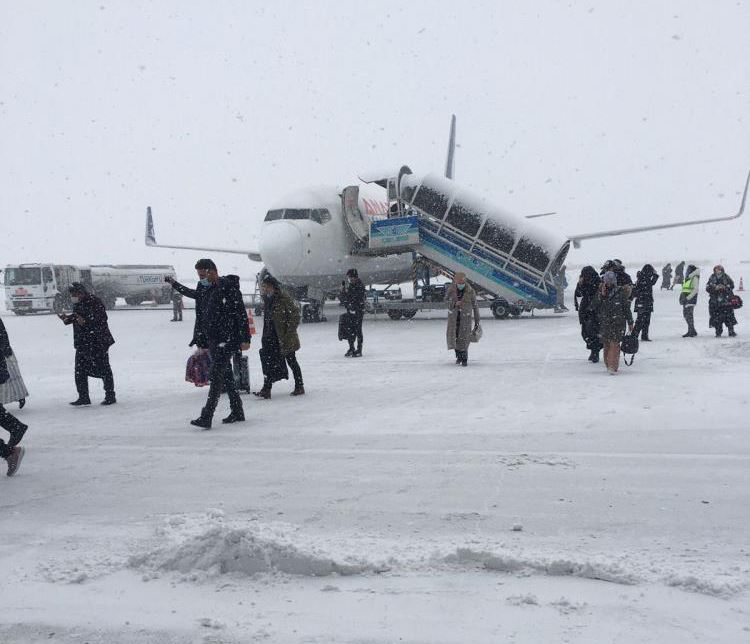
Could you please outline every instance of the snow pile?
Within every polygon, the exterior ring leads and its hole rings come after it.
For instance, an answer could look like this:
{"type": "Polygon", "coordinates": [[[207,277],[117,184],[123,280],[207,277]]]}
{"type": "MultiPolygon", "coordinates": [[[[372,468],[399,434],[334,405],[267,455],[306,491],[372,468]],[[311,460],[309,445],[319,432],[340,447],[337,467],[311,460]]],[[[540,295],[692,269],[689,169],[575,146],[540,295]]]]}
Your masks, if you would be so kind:
{"type": "MultiPolygon", "coordinates": [[[[288,542],[278,529],[270,529],[271,537],[260,533],[270,528],[256,525],[240,527],[226,526],[220,516],[209,516],[214,520],[196,530],[179,530],[183,534],[166,546],[159,547],[149,553],[136,555],[130,558],[129,564],[131,568],[144,569],[156,577],[161,572],[176,572],[189,576],[203,573],[208,576],[231,574],[250,576],[262,573],[280,573],[297,576],[318,577],[334,575],[348,576],[374,572],[382,572],[388,568],[353,557],[345,557],[338,561],[313,547],[303,550],[288,542]],[[185,537],[185,532],[193,532],[185,537]]],[[[183,528],[182,519],[170,519],[168,528],[161,531],[161,535],[168,535],[171,528],[183,528]]]]}
{"type": "Polygon", "coordinates": [[[640,581],[635,575],[625,572],[617,565],[612,563],[587,561],[579,562],[568,559],[536,559],[510,555],[495,554],[487,551],[479,551],[468,548],[457,548],[456,552],[441,558],[444,563],[462,566],[482,567],[487,570],[510,573],[533,574],[542,574],[552,576],[567,576],[598,580],[627,585],[633,585],[640,581]]]}
{"type": "Polygon", "coordinates": [[[683,576],[674,574],[666,577],[663,581],[669,586],[679,588],[686,591],[723,598],[730,598],[742,592],[748,588],[748,584],[744,584],[736,581],[724,581],[700,579],[692,575],[683,576]]]}

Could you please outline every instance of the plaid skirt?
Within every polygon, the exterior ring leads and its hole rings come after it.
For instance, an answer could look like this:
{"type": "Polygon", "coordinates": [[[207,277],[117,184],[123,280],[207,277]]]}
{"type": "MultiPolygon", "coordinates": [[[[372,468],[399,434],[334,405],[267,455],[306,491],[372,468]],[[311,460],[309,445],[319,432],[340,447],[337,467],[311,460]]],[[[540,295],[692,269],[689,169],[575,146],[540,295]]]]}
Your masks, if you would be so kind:
{"type": "Polygon", "coordinates": [[[29,395],[19,369],[17,360],[15,354],[5,358],[10,378],[0,386],[0,404],[6,404],[19,401],[29,395]]]}

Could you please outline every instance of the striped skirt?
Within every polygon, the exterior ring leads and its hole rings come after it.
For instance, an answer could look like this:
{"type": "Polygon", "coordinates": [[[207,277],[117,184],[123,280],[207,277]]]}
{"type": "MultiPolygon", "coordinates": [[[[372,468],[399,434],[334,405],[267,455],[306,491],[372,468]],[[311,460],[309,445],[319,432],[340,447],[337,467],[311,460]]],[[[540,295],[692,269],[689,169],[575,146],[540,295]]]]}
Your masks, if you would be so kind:
{"type": "Polygon", "coordinates": [[[29,395],[19,369],[17,360],[15,354],[6,358],[7,368],[10,376],[8,380],[0,386],[0,404],[6,404],[19,401],[29,395]]]}

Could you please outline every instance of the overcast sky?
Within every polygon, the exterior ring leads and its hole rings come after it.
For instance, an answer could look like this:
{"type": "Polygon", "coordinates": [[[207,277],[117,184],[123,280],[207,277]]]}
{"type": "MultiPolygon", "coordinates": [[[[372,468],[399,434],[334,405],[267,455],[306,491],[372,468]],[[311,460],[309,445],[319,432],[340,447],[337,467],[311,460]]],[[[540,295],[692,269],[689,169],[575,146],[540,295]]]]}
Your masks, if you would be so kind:
{"type": "MultiPolygon", "coordinates": [[[[502,206],[520,214],[557,210],[558,217],[537,221],[566,234],[736,212],[750,161],[750,2],[712,0],[589,2],[484,1],[468,2],[240,2],[32,1],[0,0],[0,262],[45,261],[84,263],[173,263],[181,275],[190,274],[196,252],[144,248],[144,208],[153,206],[159,241],[254,248],[267,206],[295,188],[324,183],[346,186],[361,172],[409,164],[416,173],[442,170],[450,115],[458,117],[457,180],[485,193],[502,206]]],[[[571,265],[616,256],[632,261],[686,258],[747,259],[748,214],[739,222],[587,243],[568,258],[571,265]]],[[[223,271],[253,275],[258,268],[240,256],[215,256],[223,271]]]]}

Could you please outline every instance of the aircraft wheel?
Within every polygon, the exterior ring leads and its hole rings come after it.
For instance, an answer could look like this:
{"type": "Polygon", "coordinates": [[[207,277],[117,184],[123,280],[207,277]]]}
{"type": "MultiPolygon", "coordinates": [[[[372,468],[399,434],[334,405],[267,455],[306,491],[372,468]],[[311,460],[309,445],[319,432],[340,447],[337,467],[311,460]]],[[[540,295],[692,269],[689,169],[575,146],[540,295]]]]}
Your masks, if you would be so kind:
{"type": "Polygon", "coordinates": [[[510,309],[506,302],[495,302],[492,307],[492,313],[496,319],[506,319],[510,314],[510,309]]]}

